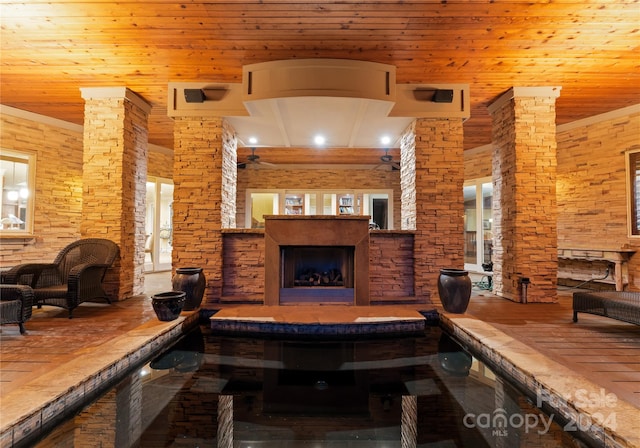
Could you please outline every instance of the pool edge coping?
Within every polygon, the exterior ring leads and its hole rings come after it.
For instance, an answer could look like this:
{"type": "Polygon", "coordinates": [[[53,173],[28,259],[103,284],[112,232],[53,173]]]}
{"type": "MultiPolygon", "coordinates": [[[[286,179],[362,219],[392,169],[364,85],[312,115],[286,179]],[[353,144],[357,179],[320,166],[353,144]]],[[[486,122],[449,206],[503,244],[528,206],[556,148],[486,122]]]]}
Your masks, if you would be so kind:
{"type": "Polygon", "coordinates": [[[120,380],[132,367],[152,358],[158,351],[170,346],[184,334],[184,329],[197,324],[200,314],[196,311],[184,313],[175,320],[167,322],[156,320],[149,321],[91,349],[92,354],[100,353],[92,361],[98,360],[100,362],[87,362],[87,350],[83,351],[82,355],[69,362],[59,366],[5,395],[0,402],[0,448],[12,447],[24,444],[48,431],[52,425],[62,420],[81,403],[88,399],[95,399],[97,394],[107,386],[120,380]],[[135,344],[121,349],[118,343],[127,346],[126,339],[133,340],[135,344]],[[70,369],[73,369],[73,375],[63,374],[70,369]],[[32,404],[20,406],[19,402],[32,404]]]}
{"type": "Polygon", "coordinates": [[[592,382],[586,378],[522,342],[506,334],[488,323],[469,315],[440,312],[441,326],[459,341],[466,350],[482,354],[490,368],[498,375],[506,377],[523,389],[533,392],[538,396],[543,393],[544,401],[552,411],[556,412],[563,418],[571,422],[577,422],[582,416],[592,423],[586,431],[592,440],[608,447],[625,448],[640,448],[640,409],[620,398],[616,398],[616,405],[620,407],[624,413],[625,422],[621,423],[615,415],[617,425],[613,426],[602,420],[602,406],[591,406],[576,398],[576,391],[586,391],[589,397],[593,394],[599,395],[605,388],[592,382]]]}

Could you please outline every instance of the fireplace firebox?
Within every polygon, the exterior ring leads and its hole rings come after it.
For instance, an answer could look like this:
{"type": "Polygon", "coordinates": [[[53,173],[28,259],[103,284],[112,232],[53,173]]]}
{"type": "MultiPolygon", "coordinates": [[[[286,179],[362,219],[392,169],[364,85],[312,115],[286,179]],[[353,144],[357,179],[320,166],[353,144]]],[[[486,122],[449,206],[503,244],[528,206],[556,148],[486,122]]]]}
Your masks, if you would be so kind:
{"type": "Polygon", "coordinates": [[[280,302],[303,302],[307,301],[340,302],[345,302],[350,304],[354,302],[354,260],[355,246],[281,246],[281,279],[280,302]]]}
{"type": "Polygon", "coordinates": [[[287,216],[275,215],[265,217],[265,305],[317,303],[334,303],[364,305],[369,305],[369,243],[368,216],[287,216]]]}

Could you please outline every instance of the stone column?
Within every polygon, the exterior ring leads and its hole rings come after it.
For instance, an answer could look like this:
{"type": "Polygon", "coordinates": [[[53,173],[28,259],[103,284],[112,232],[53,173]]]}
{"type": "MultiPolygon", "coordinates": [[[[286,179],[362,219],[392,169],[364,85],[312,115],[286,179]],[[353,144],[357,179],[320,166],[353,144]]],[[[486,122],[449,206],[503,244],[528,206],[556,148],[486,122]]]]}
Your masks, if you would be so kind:
{"type": "Polygon", "coordinates": [[[236,140],[233,129],[220,117],[177,117],[174,123],[174,165],[173,250],[172,254],[173,268],[194,266],[203,268],[207,283],[204,303],[219,301],[222,290],[223,259],[222,254],[222,229],[235,227],[235,190],[237,182],[236,149],[236,140]]]}
{"type": "Polygon", "coordinates": [[[151,106],[133,92],[124,87],[110,88],[81,88],[82,97],[85,101],[83,172],[83,198],[80,231],[82,237],[98,237],[111,239],[120,247],[120,257],[109,271],[105,280],[106,289],[114,301],[144,293],[144,258],[147,161],[148,153],[148,116],[151,106]]]}
{"type": "Polygon", "coordinates": [[[494,293],[514,301],[521,301],[521,278],[528,278],[530,282],[527,291],[527,302],[555,302],[557,298],[557,264],[556,143],[555,103],[560,93],[560,87],[514,87],[488,107],[492,118],[493,161],[492,174],[493,178],[494,270],[494,293]]]}
{"type": "Polygon", "coordinates": [[[427,301],[437,299],[437,280],[440,268],[464,268],[464,213],[463,194],[464,172],[463,141],[463,127],[461,119],[433,119],[419,118],[403,137],[401,148],[402,230],[415,230],[414,241],[414,277],[416,298],[427,301]]]}

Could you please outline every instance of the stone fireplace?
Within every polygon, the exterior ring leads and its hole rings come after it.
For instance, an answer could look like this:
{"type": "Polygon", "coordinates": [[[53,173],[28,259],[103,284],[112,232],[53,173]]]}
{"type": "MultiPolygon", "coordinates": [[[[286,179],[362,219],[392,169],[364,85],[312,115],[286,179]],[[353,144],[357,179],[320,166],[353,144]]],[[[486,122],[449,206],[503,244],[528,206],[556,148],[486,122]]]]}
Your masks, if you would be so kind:
{"type": "Polygon", "coordinates": [[[352,305],[369,305],[369,241],[368,216],[297,216],[275,215],[265,217],[265,305],[316,303],[340,303],[352,305]]]}

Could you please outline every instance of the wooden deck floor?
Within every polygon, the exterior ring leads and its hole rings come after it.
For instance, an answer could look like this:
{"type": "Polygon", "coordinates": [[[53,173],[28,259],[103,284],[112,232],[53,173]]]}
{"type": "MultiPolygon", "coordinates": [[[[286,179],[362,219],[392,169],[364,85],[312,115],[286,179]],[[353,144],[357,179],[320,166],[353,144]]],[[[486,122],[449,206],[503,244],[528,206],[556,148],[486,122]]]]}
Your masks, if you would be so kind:
{"type": "Polygon", "coordinates": [[[467,313],[493,326],[512,337],[537,350],[553,360],[582,375],[592,382],[614,393],[622,399],[640,408],[640,326],[620,322],[607,318],[580,313],[577,324],[572,321],[572,290],[560,290],[558,304],[529,304],[525,305],[511,302],[487,293],[476,293],[469,307],[467,313]]]}

